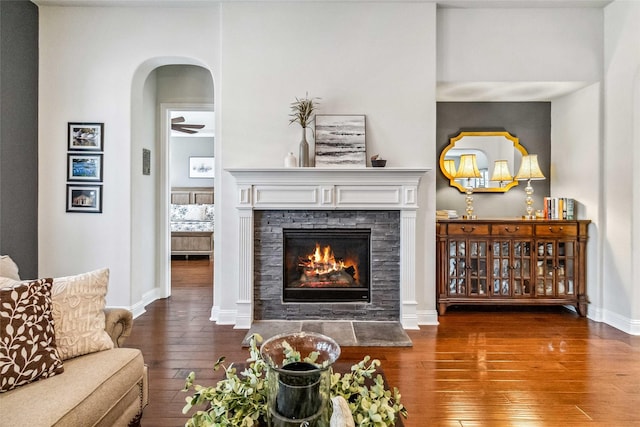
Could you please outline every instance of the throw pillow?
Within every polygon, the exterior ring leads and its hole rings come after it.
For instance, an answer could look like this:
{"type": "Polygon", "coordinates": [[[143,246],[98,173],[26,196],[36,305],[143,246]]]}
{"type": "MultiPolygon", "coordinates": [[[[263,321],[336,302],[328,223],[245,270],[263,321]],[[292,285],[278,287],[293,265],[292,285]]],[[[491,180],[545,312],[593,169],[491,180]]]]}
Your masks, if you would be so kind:
{"type": "Polygon", "coordinates": [[[0,392],[5,392],[22,385],[32,382],[41,378],[46,378],[64,372],[63,363],[56,349],[54,325],[51,309],[52,305],[51,298],[52,279],[41,279],[27,283],[19,283],[14,286],[0,289],[0,392]]]}
{"type": "Polygon", "coordinates": [[[105,297],[107,293],[109,276],[109,270],[105,268],[82,274],[57,278],[53,279],[52,297],[56,339],[60,356],[64,360],[82,355],[113,348],[113,342],[105,330],[105,317],[104,310],[106,303],[105,297]]]}
{"type": "Polygon", "coordinates": [[[12,259],[7,255],[2,255],[0,258],[0,276],[10,278],[16,280],[20,280],[18,267],[12,259]]]}
{"type": "Polygon", "coordinates": [[[22,283],[21,281],[12,279],[13,278],[4,277],[0,276],[0,290],[1,288],[12,287],[18,285],[22,283]]]}

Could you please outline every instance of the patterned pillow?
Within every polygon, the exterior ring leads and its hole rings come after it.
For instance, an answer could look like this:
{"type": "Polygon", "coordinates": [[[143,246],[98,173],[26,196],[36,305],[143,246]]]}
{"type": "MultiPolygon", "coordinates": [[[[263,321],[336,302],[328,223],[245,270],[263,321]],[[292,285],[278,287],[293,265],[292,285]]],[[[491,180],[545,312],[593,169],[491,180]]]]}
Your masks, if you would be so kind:
{"type": "Polygon", "coordinates": [[[204,204],[205,211],[203,220],[206,221],[214,222],[215,215],[215,205],[211,204],[204,204]]]}
{"type": "Polygon", "coordinates": [[[63,365],[56,348],[56,340],[51,309],[52,305],[51,298],[52,279],[41,279],[27,283],[20,283],[14,286],[0,289],[0,392],[5,392],[22,385],[32,382],[41,378],[46,378],[63,372],[63,365]]]}
{"type": "Polygon", "coordinates": [[[204,218],[205,210],[204,205],[180,205],[172,204],[170,208],[170,221],[202,221],[204,218]]]}
{"type": "Polygon", "coordinates": [[[113,342],[105,330],[105,316],[104,312],[109,276],[109,270],[105,268],[74,276],[61,277],[53,279],[52,298],[53,314],[58,351],[63,360],[99,351],[113,348],[113,342]]]}
{"type": "Polygon", "coordinates": [[[18,267],[12,259],[7,255],[2,255],[0,258],[0,276],[10,278],[16,280],[20,280],[18,267]]]}

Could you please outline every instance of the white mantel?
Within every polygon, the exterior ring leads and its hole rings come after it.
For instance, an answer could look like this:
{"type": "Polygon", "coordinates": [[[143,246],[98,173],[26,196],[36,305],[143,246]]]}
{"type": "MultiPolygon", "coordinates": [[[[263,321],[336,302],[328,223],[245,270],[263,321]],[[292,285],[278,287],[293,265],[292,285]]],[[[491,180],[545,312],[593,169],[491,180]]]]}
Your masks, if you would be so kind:
{"type": "Polygon", "coordinates": [[[416,212],[418,208],[418,188],[421,178],[430,169],[426,168],[359,168],[351,169],[329,168],[229,168],[228,172],[235,177],[237,185],[237,209],[239,220],[239,288],[237,306],[236,328],[249,329],[253,321],[253,257],[254,253],[253,224],[253,210],[303,209],[310,210],[330,209],[339,210],[365,209],[370,210],[400,210],[400,319],[405,329],[419,329],[416,308],[416,212]]]}

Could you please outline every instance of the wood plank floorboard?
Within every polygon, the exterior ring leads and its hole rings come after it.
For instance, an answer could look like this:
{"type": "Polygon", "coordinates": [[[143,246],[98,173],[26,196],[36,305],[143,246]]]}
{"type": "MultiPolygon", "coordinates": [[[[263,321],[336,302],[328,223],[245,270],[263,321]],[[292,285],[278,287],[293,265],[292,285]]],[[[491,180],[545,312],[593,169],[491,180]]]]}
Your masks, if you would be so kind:
{"type": "MultiPolygon", "coordinates": [[[[640,426],[640,337],[628,335],[604,324],[593,322],[563,308],[453,308],[439,318],[439,326],[422,326],[419,331],[407,331],[414,344],[411,348],[343,347],[340,363],[355,363],[368,354],[381,360],[388,383],[402,391],[402,401],[409,411],[409,417],[404,423],[406,427],[549,426],[578,427],[640,426]]],[[[206,257],[172,260],[172,297],[149,304],[143,315],[135,319],[133,331],[125,346],[141,349],[149,369],[150,402],[141,421],[144,427],[168,427],[183,426],[187,418],[182,411],[187,394],[182,392],[186,376],[192,371],[196,372],[197,384],[212,385],[221,374],[212,370],[215,360],[223,355],[230,361],[244,361],[249,353],[240,345],[246,331],[218,325],[209,320],[212,303],[213,264],[206,257]]]]}

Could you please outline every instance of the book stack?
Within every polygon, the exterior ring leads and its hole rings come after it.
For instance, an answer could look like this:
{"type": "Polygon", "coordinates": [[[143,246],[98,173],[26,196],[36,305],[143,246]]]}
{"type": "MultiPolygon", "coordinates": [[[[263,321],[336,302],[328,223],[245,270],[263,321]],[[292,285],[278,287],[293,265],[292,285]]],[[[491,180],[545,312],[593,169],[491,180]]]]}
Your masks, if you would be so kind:
{"type": "Polygon", "coordinates": [[[545,197],[544,200],[543,215],[545,219],[555,219],[572,220],[576,219],[575,204],[575,200],[571,198],[559,197],[545,197]]]}
{"type": "Polygon", "coordinates": [[[436,210],[436,219],[453,219],[458,218],[457,212],[454,210],[436,210]]]}

